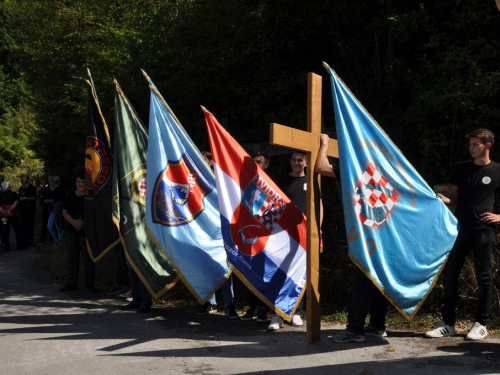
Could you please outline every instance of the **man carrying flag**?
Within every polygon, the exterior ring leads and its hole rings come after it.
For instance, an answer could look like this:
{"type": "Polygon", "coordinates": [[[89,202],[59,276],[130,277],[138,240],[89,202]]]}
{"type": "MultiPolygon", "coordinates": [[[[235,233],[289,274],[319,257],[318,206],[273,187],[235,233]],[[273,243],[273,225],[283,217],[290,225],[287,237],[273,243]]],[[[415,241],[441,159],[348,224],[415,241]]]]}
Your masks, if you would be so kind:
{"type": "Polygon", "coordinates": [[[113,222],[111,210],[112,192],[111,178],[112,174],[112,156],[108,130],[100,109],[94,84],[89,70],[88,72],[90,81],[88,81],[89,87],[88,119],[85,155],[85,197],[84,201],[85,217],[85,231],[87,246],[91,259],[95,262],[101,258],[106,252],[119,242],[118,231],[113,222]]]}
{"type": "MultiPolygon", "coordinates": [[[[339,148],[342,195],[346,229],[350,258],[383,295],[407,318],[412,318],[434,285],[457,235],[457,223],[455,218],[431,189],[334,72],[326,65],[331,78],[339,148]]],[[[333,338],[334,342],[364,341],[364,331],[363,322],[369,309],[368,301],[357,301],[354,294],[352,304],[349,310],[348,325],[346,330],[333,338]]],[[[373,328],[380,336],[385,332],[383,319],[377,315],[377,327],[373,328]]],[[[384,310],[381,306],[377,312],[381,315],[384,310]]],[[[355,284],[353,293],[359,291],[355,284]]]]}
{"type": "Polygon", "coordinates": [[[112,208],[114,221],[120,232],[120,238],[123,244],[129,265],[132,269],[130,273],[133,300],[130,306],[144,308],[138,311],[147,310],[152,295],[156,300],[179,281],[164,252],[159,249],[147,234],[145,221],[146,213],[146,199],[147,151],[148,139],[147,132],[142,122],[115,79],[115,121],[116,125],[114,143],[115,150],[113,164],[114,168],[113,179],[113,197],[112,208]],[[146,292],[142,285],[148,290],[146,292]]]}
{"type": "MultiPolygon", "coordinates": [[[[366,340],[365,335],[383,337],[387,336],[385,323],[386,313],[386,299],[366,275],[357,267],[354,271],[351,301],[348,312],[348,318],[347,329],[332,337],[332,342],[363,342],[366,340]],[[370,316],[370,322],[368,326],[364,327],[364,322],[369,312],[370,316]]],[[[329,162],[327,157],[329,136],[326,134],[321,134],[321,144],[316,163],[315,170],[319,174],[330,177],[337,178],[336,172],[334,168],[329,162]]]]}
{"type": "Polygon", "coordinates": [[[171,264],[176,268],[177,274],[202,305],[218,289],[230,274],[223,245],[218,207],[218,201],[214,175],[201,154],[150,79],[146,76],[150,86],[151,95],[147,168],[148,187],[146,191],[146,223],[152,239],[166,254],[171,264]]]}
{"type": "Polygon", "coordinates": [[[290,321],[303,295],[306,275],[306,236],[305,217],[243,149],[222,127],[211,113],[204,109],[212,153],[219,200],[220,216],[224,244],[229,262],[234,265],[234,270],[249,289],[268,305],[281,317],[290,321]]]}

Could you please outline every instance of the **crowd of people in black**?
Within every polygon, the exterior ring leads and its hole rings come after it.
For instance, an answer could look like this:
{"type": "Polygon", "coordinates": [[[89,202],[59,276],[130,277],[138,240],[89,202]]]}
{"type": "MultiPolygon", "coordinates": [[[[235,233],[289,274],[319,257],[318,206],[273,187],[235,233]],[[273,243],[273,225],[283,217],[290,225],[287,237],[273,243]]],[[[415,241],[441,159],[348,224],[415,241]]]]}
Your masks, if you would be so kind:
{"type": "Polygon", "coordinates": [[[60,180],[58,176],[48,176],[46,185],[38,190],[30,181],[28,174],[21,174],[20,179],[21,185],[18,192],[14,191],[11,181],[6,181],[4,176],[0,174],[0,218],[2,222],[0,232],[3,251],[9,251],[14,248],[10,240],[11,228],[15,234],[15,250],[24,250],[31,247],[41,247],[47,239],[47,234],[50,233],[50,240],[53,246],[59,246],[59,242],[64,236],[65,225],[62,214],[64,202],[66,198],[66,192],[60,185],[60,180]],[[41,228],[39,238],[34,241],[37,212],[41,213],[41,228]]]}
{"type": "Polygon", "coordinates": [[[29,176],[25,174],[20,175],[21,186],[18,193],[12,190],[12,185],[10,181],[4,181],[4,176],[0,174],[0,181],[1,185],[0,192],[0,218],[1,222],[0,231],[0,236],[2,243],[2,247],[4,251],[10,251],[12,246],[10,239],[11,227],[14,231],[16,240],[15,242],[17,250],[25,250],[33,245],[35,225],[36,206],[38,199],[37,189],[29,182],[29,176]]]}

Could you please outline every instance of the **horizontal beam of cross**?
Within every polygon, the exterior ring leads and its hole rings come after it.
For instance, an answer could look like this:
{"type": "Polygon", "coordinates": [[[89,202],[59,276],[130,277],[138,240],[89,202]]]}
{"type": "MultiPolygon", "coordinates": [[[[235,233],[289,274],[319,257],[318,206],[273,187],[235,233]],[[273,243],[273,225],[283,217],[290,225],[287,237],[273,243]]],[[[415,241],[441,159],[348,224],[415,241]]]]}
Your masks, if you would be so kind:
{"type": "MultiPolygon", "coordinates": [[[[320,135],[274,123],[270,124],[270,133],[271,137],[270,142],[272,144],[291,148],[299,150],[310,149],[315,149],[319,150],[320,140],[320,135]],[[308,145],[311,147],[304,147],[304,145],[308,145]]],[[[328,156],[339,158],[338,145],[337,140],[333,139],[329,139],[328,156]]]]}

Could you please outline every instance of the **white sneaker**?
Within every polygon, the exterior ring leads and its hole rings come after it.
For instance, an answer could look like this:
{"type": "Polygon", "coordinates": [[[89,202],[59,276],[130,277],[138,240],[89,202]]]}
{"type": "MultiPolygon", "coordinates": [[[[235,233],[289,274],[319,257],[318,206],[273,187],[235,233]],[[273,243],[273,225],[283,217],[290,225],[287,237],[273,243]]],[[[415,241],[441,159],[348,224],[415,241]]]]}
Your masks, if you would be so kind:
{"type": "Polygon", "coordinates": [[[456,334],[455,327],[453,326],[446,325],[444,321],[441,321],[433,330],[426,332],[424,336],[430,338],[439,338],[444,337],[453,336],[456,334]]]}
{"type": "Polygon", "coordinates": [[[488,334],[486,327],[477,322],[475,322],[472,327],[470,331],[465,338],[466,340],[477,341],[485,338],[488,334]]]}
{"type": "Polygon", "coordinates": [[[303,324],[303,320],[302,320],[300,315],[293,315],[291,325],[296,327],[304,325],[303,324]]]}
{"type": "Polygon", "coordinates": [[[372,325],[372,323],[369,323],[368,326],[364,327],[365,335],[373,336],[377,337],[381,337],[383,338],[387,337],[387,333],[385,328],[379,329],[372,325]]]}
{"type": "Polygon", "coordinates": [[[267,329],[269,331],[275,331],[283,327],[283,318],[276,314],[274,314],[271,320],[271,322],[267,329]]]}

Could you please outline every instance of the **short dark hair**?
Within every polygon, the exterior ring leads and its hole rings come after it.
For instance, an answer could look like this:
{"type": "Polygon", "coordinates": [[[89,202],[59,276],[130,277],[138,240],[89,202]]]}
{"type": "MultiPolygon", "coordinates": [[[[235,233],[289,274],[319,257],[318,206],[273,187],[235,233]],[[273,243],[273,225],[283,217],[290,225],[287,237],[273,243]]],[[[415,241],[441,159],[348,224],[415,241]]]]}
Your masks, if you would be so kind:
{"type": "Polygon", "coordinates": [[[487,129],[477,129],[467,134],[466,137],[470,139],[471,138],[480,138],[482,143],[485,144],[489,142],[490,144],[491,142],[491,148],[494,144],[495,138],[494,133],[487,129]]]}
{"type": "Polygon", "coordinates": [[[303,151],[298,150],[294,150],[292,153],[292,158],[293,156],[293,154],[297,153],[307,157],[307,153],[303,151]]]}
{"type": "Polygon", "coordinates": [[[202,157],[203,155],[208,161],[212,161],[212,153],[208,151],[203,151],[202,153],[202,157]]]}
{"type": "Polygon", "coordinates": [[[83,172],[78,172],[75,178],[75,180],[79,178],[83,180],[85,180],[85,173],[83,172]]]}
{"type": "Polygon", "coordinates": [[[256,157],[260,157],[259,156],[263,157],[266,163],[269,163],[270,158],[269,157],[267,153],[263,152],[259,152],[261,151],[254,153],[252,157],[252,159],[256,157]]]}

